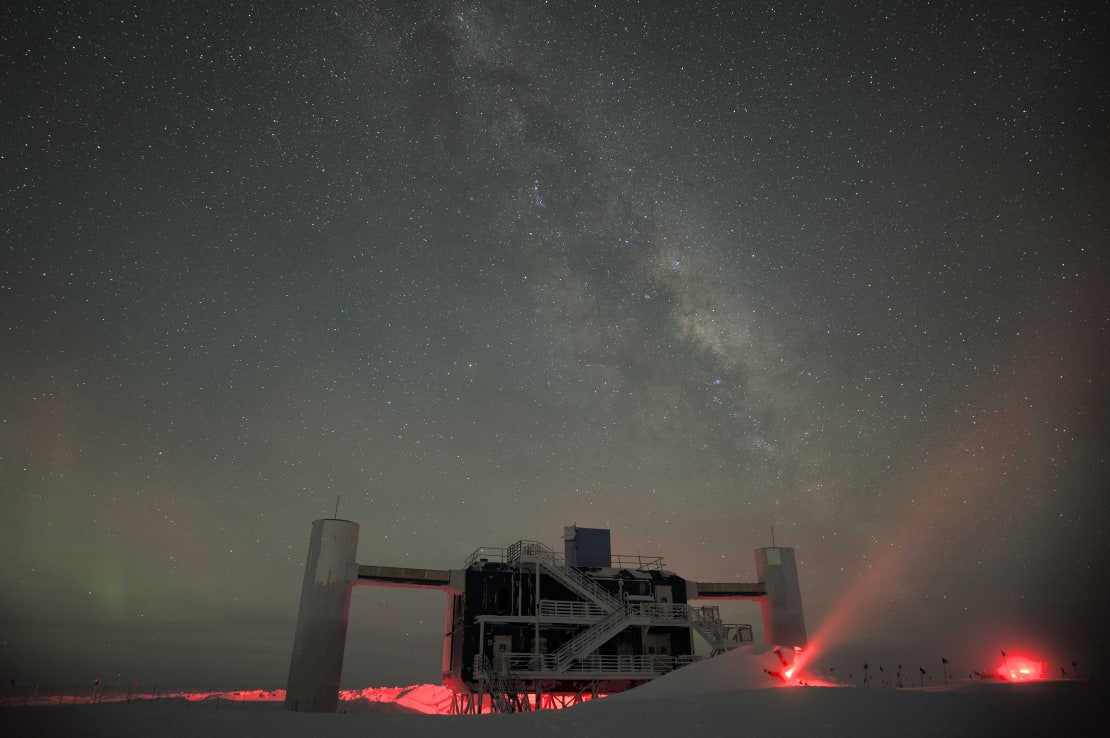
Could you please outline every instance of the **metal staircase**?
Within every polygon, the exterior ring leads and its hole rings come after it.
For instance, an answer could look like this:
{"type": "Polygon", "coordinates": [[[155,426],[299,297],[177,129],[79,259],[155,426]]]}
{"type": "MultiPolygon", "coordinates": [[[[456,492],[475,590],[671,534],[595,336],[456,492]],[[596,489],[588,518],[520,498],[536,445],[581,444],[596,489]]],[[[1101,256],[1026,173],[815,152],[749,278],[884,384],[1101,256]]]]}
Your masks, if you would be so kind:
{"type": "Polygon", "coordinates": [[[534,563],[540,564],[548,574],[585,599],[594,603],[609,613],[622,608],[624,604],[618,598],[599,585],[593,580],[567,564],[556,552],[540,542],[520,540],[507,549],[506,561],[511,564],[534,563]]]}
{"type": "Polygon", "coordinates": [[[638,603],[624,605],[577,634],[546,657],[545,667],[557,672],[565,672],[578,660],[586,658],[609,640],[627,627],[635,625],[647,625],[688,626],[694,628],[710,645],[714,656],[731,650],[751,641],[750,627],[725,624],[720,620],[718,607],[695,608],[684,605],[638,603]]]}
{"type": "Polygon", "coordinates": [[[750,627],[725,624],[721,621],[718,607],[714,606],[696,608],[690,608],[690,625],[704,638],[711,648],[711,656],[716,656],[736,648],[752,640],[750,627]]]}
{"type": "Polygon", "coordinates": [[[518,677],[510,673],[499,671],[493,669],[488,658],[484,657],[480,659],[476,657],[475,670],[480,682],[484,685],[491,701],[491,712],[508,713],[528,711],[531,707],[527,700],[522,697],[524,693],[523,686],[518,677]]]}
{"type": "MultiPolygon", "coordinates": [[[[539,542],[520,539],[505,551],[505,563],[517,566],[536,564],[546,573],[583,599],[584,603],[542,603],[540,610],[550,615],[577,616],[589,621],[602,615],[554,651],[538,658],[524,654],[520,657],[536,662],[532,669],[564,674],[579,661],[588,657],[617,634],[632,625],[657,625],[693,627],[707,642],[715,656],[751,641],[750,627],[722,624],[718,607],[694,607],[664,603],[626,603],[574,567],[569,566],[555,551],[539,542]]],[[[515,678],[510,674],[499,674],[491,670],[487,662],[483,667],[491,695],[513,695],[513,685],[502,681],[515,678]]],[[[494,703],[499,711],[514,711],[511,704],[494,703]]]]}
{"type": "Polygon", "coordinates": [[[631,615],[629,608],[622,606],[591,626],[580,632],[550,654],[555,657],[555,671],[560,672],[566,671],[573,661],[591,653],[628,626],[631,615]]]}

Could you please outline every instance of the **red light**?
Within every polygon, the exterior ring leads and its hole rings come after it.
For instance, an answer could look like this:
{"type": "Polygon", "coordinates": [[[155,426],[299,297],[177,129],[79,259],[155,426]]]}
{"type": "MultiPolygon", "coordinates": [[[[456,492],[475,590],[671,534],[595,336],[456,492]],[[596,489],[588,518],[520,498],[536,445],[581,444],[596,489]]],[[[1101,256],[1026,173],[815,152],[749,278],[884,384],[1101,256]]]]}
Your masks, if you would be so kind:
{"type": "Polygon", "coordinates": [[[795,646],[793,662],[786,675],[789,677],[795,673],[801,673],[817,651],[817,645],[812,639],[805,649],[795,646]]]}
{"type": "Polygon", "coordinates": [[[793,657],[792,661],[787,659],[783,648],[776,646],[773,650],[781,665],[782,669],[764,669],[765,673],[774,678],[781,681],[784,686],[838,686],[805,671],[805,667],[812,657],[812,642],[805,648],[796,646],[792,647],[793,657]]]}
{"type": "Polygon", "coordinates": [[[1020,682],[1045,680],[1047,672],[1047,666],[1046,662],[1023,656],[1011,656],[1004,659],[997,669],[997,673],[1000,678],[1009,681],[1020,682]]]}

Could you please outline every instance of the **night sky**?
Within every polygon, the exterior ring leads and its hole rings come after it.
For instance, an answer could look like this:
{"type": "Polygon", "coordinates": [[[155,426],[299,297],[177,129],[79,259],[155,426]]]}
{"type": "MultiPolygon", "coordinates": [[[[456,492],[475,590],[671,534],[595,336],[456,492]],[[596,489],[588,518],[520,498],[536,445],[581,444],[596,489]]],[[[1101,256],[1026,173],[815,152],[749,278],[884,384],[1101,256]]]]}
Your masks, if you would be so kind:
{"type": "MultiPolygon", "coordinates": [[[[661,555],[678,574],[702,581],[754,581],[753,548],[775,543],[797,548],[809,632],[821,645],[820,666],[949,660],[956,671],[995,665],[1000,649],[1026,648],[1057,664],[1108,662],[1110,498],[1107,335],[1110,324],[1110,106],[1105,5],[1049,3],[604,2],[126,3],[7,3],[0,19],[0,679],[21,684],[140,683],[284,686],[312,519],[338,515],[361,523],[360,563],[456,568],[472,550],[531,537],[561,548],[562,525],[611,528],[614,552],[661,555]]],[[[355,590],[344,682],[354,687],[439,681],[444,594],[364,587],[355,590]]],[[[724,619],[760,625],[757,604],[727,603],[724,619]]]]}

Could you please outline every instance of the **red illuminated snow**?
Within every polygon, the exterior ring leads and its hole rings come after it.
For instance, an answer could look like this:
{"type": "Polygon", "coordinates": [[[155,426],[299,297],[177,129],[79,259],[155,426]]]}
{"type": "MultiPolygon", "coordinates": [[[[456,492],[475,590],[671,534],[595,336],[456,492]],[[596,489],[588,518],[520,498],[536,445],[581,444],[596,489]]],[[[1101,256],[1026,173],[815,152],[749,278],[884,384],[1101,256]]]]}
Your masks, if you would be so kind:
{"type": "Polygon", "coordinates": [[[1004,659],[996,671],[999,677],[1008,681],[1018,682],[1039,681],[1047,678],[1047,663],[1025,656],[1012,656],[1004,659]]]}
{"type": "Polygon", "coordinates": [[[782,667],[774,653],[748,650],[696,663],[631,691],[570,708],[513,715],[450,716],[441,714],[450,703],[450,692],[440,684],[344,691],[339,714],[289,713],[284,708],[282,690],[248,690],[228,692],[160,692],[156,701],[148,695],[100,693],[94,705],[90,693],[4,700],[0,709],[0,734],[6,738],[38,736],[138,736],[234,738],[252,735],[270,738],[396,736],[410,738],[554,738],[626,735],[695,735],[699,738],[747,735],[811,738],[815,735],[888,736],[997,736],[1098,735],[1110,724],[1110,695],[1102,681],[1044,680],[1044,663],[1026,656],[1008,656],[1006,679],[913,689],[843,687],[819,689],[804,672],[787,681],[767,674],[782,667]],[[1027,682],[1023,677],[1035,675],[1040,681],[1027,682]]]}

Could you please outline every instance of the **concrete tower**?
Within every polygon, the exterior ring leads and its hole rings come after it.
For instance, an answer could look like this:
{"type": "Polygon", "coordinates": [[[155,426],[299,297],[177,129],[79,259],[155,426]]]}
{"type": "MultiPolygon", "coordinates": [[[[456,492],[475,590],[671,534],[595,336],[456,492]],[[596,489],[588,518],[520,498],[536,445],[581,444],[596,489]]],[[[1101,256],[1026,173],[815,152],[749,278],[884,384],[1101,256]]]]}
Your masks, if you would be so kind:
{"type": "Polygon", "coordinates": [[[334,519],[321,519],[313,522],[287,687],[286,705],[289,710],[309,712],[335,712],[337,708],[352,588],[359,574],[356,559],[359,525],[350,521],[334,519]]]}
{"type": "Polygon", "coordinates": [[[781,547],[756,548],[755,555],[757,578],[766,585],[767,596],[760,601],[764,631],[764,639],[767,644],[785,647],[805,647],[807,639],[794,549],[781,547]]]}

